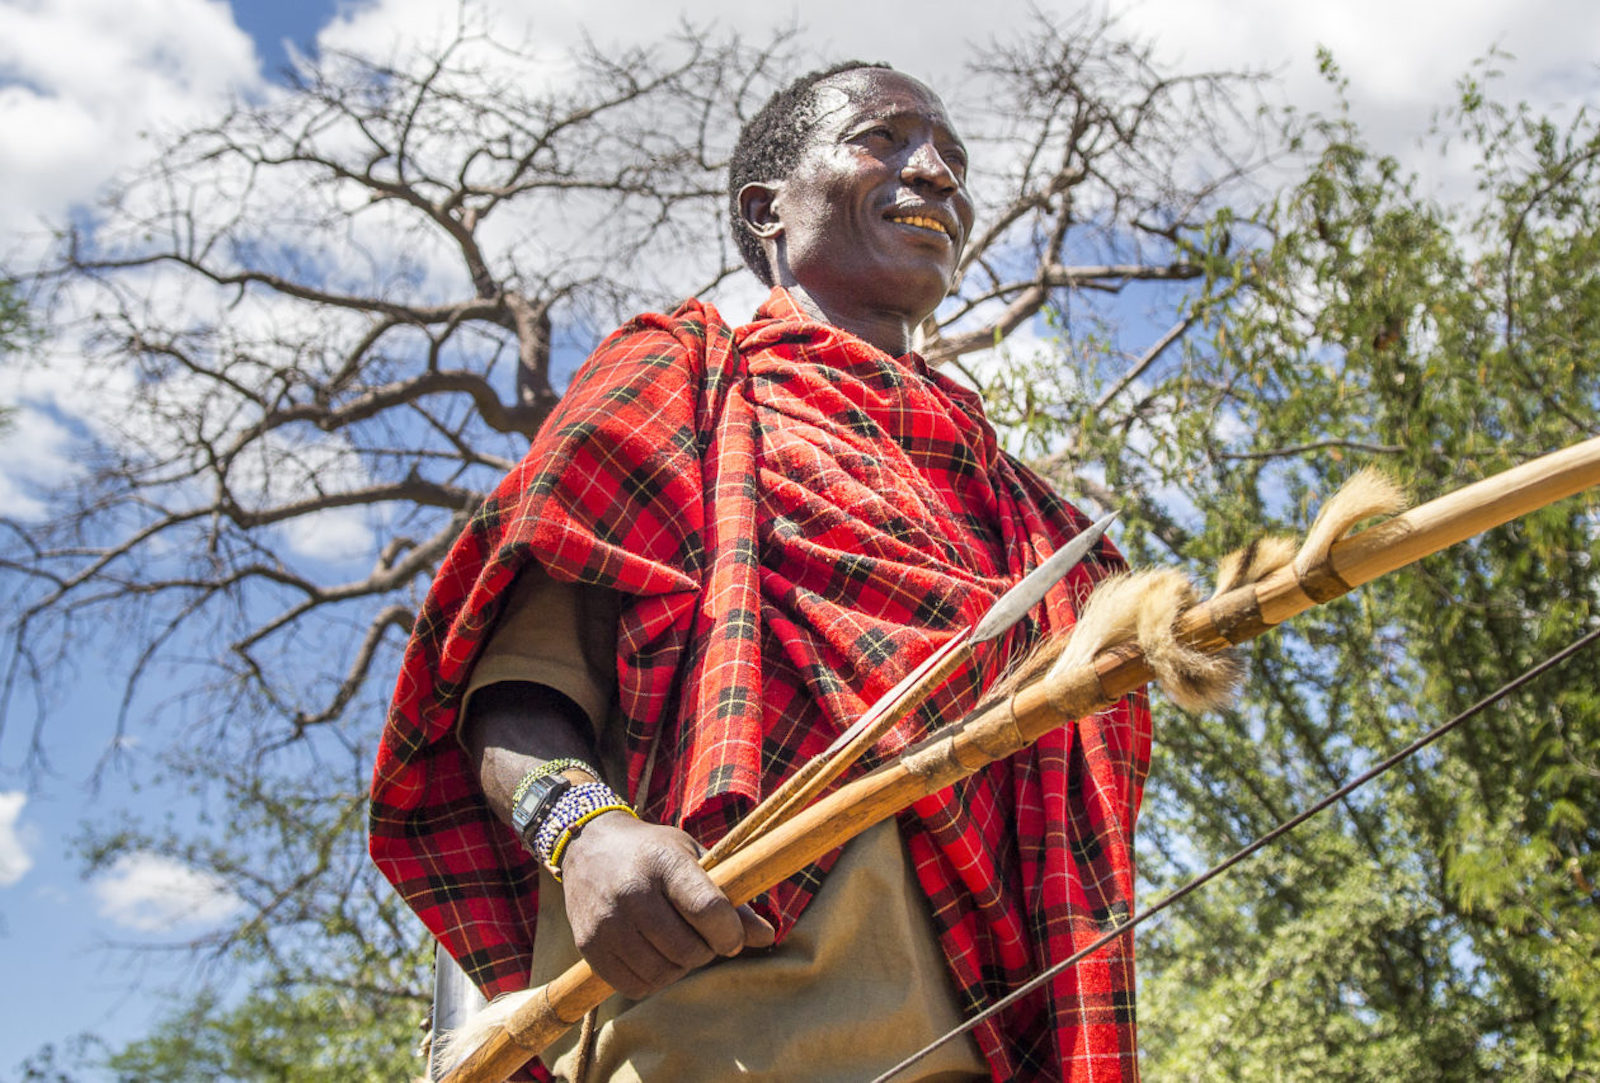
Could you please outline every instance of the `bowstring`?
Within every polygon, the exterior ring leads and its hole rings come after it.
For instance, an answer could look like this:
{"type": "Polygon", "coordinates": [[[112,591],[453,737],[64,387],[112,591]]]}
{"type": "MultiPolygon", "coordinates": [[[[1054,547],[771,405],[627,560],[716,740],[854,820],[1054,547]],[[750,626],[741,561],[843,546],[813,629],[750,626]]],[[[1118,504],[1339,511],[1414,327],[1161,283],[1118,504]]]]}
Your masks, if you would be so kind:
{"type": "Polygon", "coordinates": [[[1149,908],[1139,911],[1083,948],[1031,978],[1026,983],[875,1078],[870,1083],[884,1083],[954,1039],[980,1025],[1076,963],[1165,910],[1369,782],[1438,740],[1461,724],[1562,663],[1600,638],[1599,626],[1537,664],[1350,781],[1305,810],[1267,832],[1222,861],[1214,865],[1149,908]]]}

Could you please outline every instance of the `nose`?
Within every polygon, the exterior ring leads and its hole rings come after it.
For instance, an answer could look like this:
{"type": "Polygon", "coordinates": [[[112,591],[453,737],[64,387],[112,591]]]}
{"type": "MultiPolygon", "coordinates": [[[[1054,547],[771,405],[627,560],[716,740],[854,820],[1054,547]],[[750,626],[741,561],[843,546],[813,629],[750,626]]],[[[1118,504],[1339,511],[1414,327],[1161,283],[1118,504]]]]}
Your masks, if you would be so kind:
{"type": "Polygon", "coordinates": [[[960,190],[962,182],[938,148],[931,139],[923,139],[911,146],[901,170],[901,181],[914,188],[926,186],[939,193],[949,195],[960,190]]]}

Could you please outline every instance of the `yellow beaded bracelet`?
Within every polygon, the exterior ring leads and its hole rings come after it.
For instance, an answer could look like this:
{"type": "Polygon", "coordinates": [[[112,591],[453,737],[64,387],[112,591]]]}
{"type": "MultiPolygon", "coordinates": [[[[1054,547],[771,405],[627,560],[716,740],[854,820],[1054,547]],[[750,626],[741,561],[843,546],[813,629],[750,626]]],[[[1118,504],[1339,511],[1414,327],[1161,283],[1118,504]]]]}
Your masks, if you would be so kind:
{"type": "Polygon", "coordinates": [[[604,813],[612,811],[621,811],[637,819],[637,815],[629,805],[619,802],[605,804],[588,811],[563,830],[551,852],[550,858],[546,865],[552,876],[559,883],[563,880],[559,865],[565,851],[573,839],[584,825],[604,813]]]}

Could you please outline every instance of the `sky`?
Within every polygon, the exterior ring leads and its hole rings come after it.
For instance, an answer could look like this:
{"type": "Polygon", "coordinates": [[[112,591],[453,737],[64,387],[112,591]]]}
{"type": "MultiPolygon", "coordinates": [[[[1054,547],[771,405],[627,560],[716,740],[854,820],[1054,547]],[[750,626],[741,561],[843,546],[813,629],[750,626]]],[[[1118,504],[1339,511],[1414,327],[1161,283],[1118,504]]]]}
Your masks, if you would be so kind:
{"type": "MultiPolygon", "coordinates": [[[[105,183],[148,153],[149,133],[213,115],[232,95],[257,93],[281,76],[295,50],[376,48],[398,36],[428,32],[455,9],[448,0],[0,0],[0,266],[22,267],[47,244],[51,227],[83,215],[105,183]]],[[[1590,0],[1354,0],[1317,5],[1268,0],[1118,0],[1110,5],[1127,30],[1153,39],[1157,55],[1179,70],[1250,69],[1273,73],[1283,99],[1303,109],[1326,108],[1331,101],[1314,62],[1318,45],[1329,47],[1348,80],[1352,113],[1375,142],[1445,189],[1465,183],[1457,162],[1425,157],[1416,147],[1435,109],[1450,102],[1456,80],[1493,46],[1515,58],[1503,61],[1505,95],[1548,111],[1600,104],[1600,5],[1590,0]]],[[[232,893],[162,854],[133,855],[92,879],[84,880],[68,846],[86,820],[101,822],[165,798],[117,776],[94,790],[85,781],[103,751],[92,738],[53,746],[51,773],[25,771],[27,732],[0,732],[0,957],[10,990],[0,1021],[0,1080],[35,1047],[92,1029],[116,1043],[143,1032],[162,1001],[150,992],[183,973],[182,961],[110,950],[107,945],[157,942],[203,929],[231,912],[232,893]]],[[[1029,5],[1021,0],[987,0],[979,27],[966,0],[926,0],[912,8],[816,0],[803,5],[700,4],[690,13],[760,39],[781,21],[801,28],[801,46],[818,57],[884,59],[942,89],[959,117],[968,44],[1025,25],[1029,5]]],[[[672,31],[683,14],[665,3],[506,2],[540,47],[557,52],[583,30],[602,42],[626,26],[633,42],[672,31]]],[[[27,488],[66,468],[60,436],[42,415],[23,413],[0,451],[0,509],[9,514],[27,511],[27,488]]],[[[95,673],[72,674],[55,732],[100,734],[116,700],[95,673]]],[[[0,403],[15,398],[0,378],[0,403]]]]}

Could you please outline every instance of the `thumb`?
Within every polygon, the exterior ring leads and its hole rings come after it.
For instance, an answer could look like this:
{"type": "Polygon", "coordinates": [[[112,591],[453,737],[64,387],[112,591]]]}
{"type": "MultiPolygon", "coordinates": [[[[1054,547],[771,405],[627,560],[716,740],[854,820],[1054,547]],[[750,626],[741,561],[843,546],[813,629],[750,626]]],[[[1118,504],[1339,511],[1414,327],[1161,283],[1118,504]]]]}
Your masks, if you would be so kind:
{"type": "Polygon", "coordinates": [[[769,948],[775,941],[775,930],[770,923],[755,912],[748,903],[737,907],[745,937],[745,946],[751,948],[769,948]]]}

